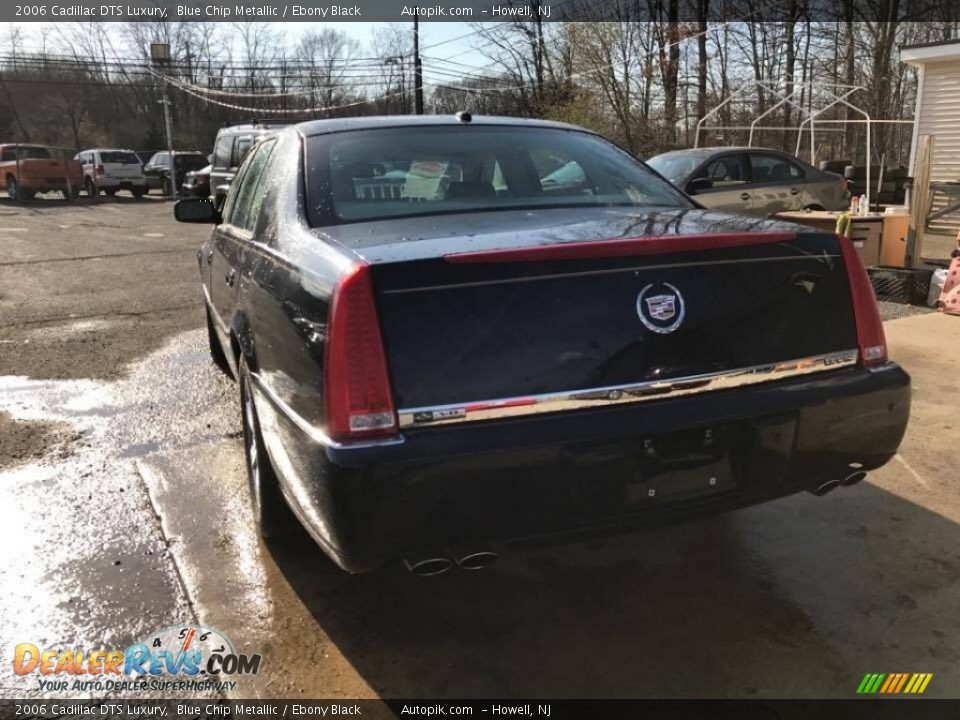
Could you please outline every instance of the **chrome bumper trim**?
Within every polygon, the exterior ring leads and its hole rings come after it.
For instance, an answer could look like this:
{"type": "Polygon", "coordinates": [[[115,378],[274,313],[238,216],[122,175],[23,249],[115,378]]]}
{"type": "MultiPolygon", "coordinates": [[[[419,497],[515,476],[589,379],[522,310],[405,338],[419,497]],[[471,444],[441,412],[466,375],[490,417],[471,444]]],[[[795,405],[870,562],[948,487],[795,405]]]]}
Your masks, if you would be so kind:
{"type": "Polygon", "coordinates": [[[812,374],[851,366],[857,363],[860,352],[854,349],[795,360],[699,375],[596,388],[474,402],[400,409],[398,413],[400,429],[527,416],[552,412],[576,410],[593,407],[642,402],[722,390],[812,374]]]}

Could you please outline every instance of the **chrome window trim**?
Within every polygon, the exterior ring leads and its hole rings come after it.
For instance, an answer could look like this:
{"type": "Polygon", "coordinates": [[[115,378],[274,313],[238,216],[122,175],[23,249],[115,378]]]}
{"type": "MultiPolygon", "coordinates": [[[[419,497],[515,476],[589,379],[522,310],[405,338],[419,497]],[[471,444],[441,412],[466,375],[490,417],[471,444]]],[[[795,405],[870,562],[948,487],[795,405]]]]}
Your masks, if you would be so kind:
{"type": "Polygon", "coordinates": [[[400,409],[398,415],[400,429],[445,425],[496,419],[527,416],[619,404],[637,403],[753,385],[787,378],[798,377],[855,365],[859,358],[859,350],[853,349],[799,359],[705,374],[588,389],[565,391],[519,397],[400,409]]]}

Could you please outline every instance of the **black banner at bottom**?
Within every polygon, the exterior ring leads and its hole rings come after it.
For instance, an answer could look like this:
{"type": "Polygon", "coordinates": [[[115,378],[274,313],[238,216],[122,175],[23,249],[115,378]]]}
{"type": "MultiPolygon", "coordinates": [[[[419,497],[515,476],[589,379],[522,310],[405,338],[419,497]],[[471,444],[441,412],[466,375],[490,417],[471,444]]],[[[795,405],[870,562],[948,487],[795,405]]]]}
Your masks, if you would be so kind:
{"type": "Polygon", "coordinates": [[[15,718],[88,718],[125,720],[129,718],[169,718],[179,720],[218,718],[245,719],[274,718],[319,718],[335,720],[362,718],[373,720],[462,717],[501,720],[509,718],[551,720],[585,719],[608,720],[635,718],[651,720],[750,720],[754,718],[768,720],[813,720],[856,719],[885,720],[897,718],[960,718],[960,700],[933,700],[917,698],[866,699],[847,700],[596,700],[346,700],[286,699],[214,700],[111,699],[97,700],[0,700],[0,719],[15,718]]]}

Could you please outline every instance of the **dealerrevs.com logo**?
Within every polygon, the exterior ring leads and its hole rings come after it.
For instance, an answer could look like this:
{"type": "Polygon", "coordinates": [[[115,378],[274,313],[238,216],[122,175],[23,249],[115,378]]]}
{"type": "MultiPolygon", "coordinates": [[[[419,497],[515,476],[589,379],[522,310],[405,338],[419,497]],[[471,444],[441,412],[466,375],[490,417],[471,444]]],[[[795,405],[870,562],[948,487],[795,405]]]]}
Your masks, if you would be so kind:
{"type": "Polygon", "coordinates": [[[199,625],[169,627],[152,634],[124,649],[65,649],[41,648],[32,643],[20,643],[14,649],[13,669],[17,675],[27,677],[36,676],[41,691],[197,691],[214,690],[219,692],[235,689],[237,682],[231,677],[258,674],[262,659],[260,654],[238,653],[229,639],[217,630],[199,625]]]}

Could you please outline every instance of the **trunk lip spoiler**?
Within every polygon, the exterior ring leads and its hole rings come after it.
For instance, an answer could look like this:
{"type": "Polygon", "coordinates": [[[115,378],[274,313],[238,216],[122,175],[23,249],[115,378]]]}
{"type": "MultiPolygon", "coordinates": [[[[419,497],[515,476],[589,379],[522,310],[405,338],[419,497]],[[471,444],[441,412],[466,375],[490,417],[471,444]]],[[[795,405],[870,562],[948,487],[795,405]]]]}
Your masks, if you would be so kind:
{"type": "Polygon", "coordinates": [[[736,388],[857,366],[860,350],[855,348],[792,360],[775,362],[709,373],[585,389],[560,391],[524,396],[397,409],[400,430],[536,415],[546,413],[630,404],[736,388]]]}
{"type": "Polygon", "coordinates": [[[568,242],[498,249],[451,253],[443,256],[444,261],[454,264],[479,263],[528,262],[653,255],[678,252],[692,252],[717,248],[736,247],[791,241],[797,239],[797,232],[762,232],[735,232],[701,233],[682,235],[664,235],[568,242]]]}

